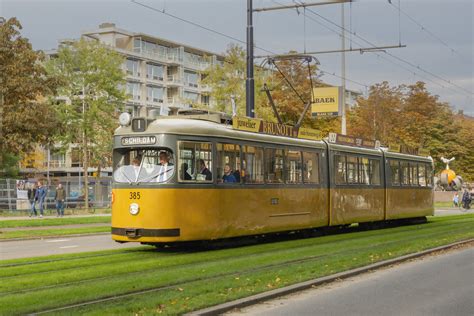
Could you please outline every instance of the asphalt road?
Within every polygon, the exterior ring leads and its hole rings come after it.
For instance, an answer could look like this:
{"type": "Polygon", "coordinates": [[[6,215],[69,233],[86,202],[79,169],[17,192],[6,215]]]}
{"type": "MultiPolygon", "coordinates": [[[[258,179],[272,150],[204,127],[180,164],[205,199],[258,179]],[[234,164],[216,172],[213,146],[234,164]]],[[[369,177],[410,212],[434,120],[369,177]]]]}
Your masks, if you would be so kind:
{"type": "Polygon", "coordinates": [[[442,255],[432,256],[359,276],[278,299],[273,300],[234,312],[225,315],[326,315],[408,315],[412,316],[423,315],[474,315],[474,247],[448,252],[442,255]]]}
{"type": "Polygon", "coordinates": [[[130,243],[120,244],[113,241],[110,234],[106,234],[104,235],[98,235],[75,237],[63,237],[51,239],[41,239],[17,241],[6,241],[0,242],[0,260],[52,255],[57,254],[62,254],[104,250],[111,249],[120,249],[132,247],[143,246],[139,243],[130,243]]]}

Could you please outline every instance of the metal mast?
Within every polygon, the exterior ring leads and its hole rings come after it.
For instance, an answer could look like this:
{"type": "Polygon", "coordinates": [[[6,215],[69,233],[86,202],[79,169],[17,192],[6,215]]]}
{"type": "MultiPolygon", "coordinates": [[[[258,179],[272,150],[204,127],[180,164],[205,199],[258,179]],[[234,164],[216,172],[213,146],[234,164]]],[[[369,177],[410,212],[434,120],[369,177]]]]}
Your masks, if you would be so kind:
{"type": "Polygon", "coordinates": [[[255,101],[254,90],[254,53],[253,49],[254,45],[253,40],[253,0],[247,0],[247,67],[246,90],[246,113],[247,117],[254,117],[254,105],[255,101]]]}

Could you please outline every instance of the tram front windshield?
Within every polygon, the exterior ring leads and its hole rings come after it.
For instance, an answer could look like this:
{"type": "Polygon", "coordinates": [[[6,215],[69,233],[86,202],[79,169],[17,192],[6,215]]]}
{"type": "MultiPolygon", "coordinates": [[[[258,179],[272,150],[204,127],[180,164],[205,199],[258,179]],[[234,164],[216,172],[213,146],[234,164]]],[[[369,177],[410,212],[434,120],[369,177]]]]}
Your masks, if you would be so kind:
{"type": "Polygon", "coordinates": [[[113,174],[115,182],[124,183],[138,183],[151,182],[160,183],[169,182],[174,173],[174,157],[172,151],[166,148],[129,148],[127,149],[120,149],[114,150],[114,172],[113,174]]]}

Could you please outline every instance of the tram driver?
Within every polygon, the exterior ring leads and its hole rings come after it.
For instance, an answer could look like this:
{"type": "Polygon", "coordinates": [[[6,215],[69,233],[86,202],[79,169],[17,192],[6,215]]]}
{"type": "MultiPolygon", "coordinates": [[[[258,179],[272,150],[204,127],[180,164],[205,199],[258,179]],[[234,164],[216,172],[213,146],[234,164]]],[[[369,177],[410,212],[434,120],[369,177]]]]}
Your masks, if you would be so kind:
{"type": "Polygon", "coordinates": [[[173,175],[174,171],[174,165],[168,161],[170,161],[170,156],[168,152],[166,151],[161,151],[159,154],[159,162],[160,160],[158,174],[156,178],[157,183],[158,182],[165,182],[173,175]]]}

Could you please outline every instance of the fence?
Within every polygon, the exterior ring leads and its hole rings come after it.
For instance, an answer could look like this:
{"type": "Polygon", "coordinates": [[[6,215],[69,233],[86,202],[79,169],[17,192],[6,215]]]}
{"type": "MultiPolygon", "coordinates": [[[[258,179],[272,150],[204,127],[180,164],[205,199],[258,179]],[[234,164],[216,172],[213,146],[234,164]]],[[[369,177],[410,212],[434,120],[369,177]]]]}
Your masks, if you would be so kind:
{"type": "MultiPolygon", "coordinates": [[[[15,211],[28,210],[30,206],[27,196],[27,189],[37,181],[34,179],[25,180],[9,179],[0,179],[0,211],[15,211]]],[[[84,208],[85,204],[85,184],[83,180],[79,181],[79,177],[70,177],[66,178],[54,178],[51,182],[51,184],[47,186],[48,190],[44,206],[48,209],[55,209],[55,196],[57,184],[61,183],[66,192],[65,207],[73,209],[78,208],[84,208]]],[[[93,178],[89,179],[88,187],[89,195],[89,208],[109,208],[111,203],[111,197],[112,179],[110,178],[93,178]]],[[[42,182],[46,185],[46,181],[42,182]]]]}

